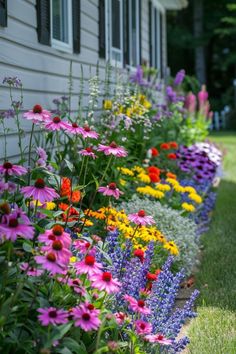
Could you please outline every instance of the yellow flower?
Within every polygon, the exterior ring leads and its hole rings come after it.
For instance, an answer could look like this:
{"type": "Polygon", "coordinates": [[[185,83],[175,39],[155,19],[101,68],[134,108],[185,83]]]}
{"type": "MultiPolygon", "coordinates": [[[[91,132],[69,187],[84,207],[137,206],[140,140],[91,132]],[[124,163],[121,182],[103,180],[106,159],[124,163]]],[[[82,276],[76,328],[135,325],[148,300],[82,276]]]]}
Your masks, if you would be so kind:
{"type": "Polygon", "coordinates": [[[139,173],[145,173],[145,169],[139,166],[134,166],[132,169],[132,171],[139,173]]]}
{"type": "Polygon", "coordinates": [[[70,258],[70,262],[72,263],[76,262],[77,258],[73,256],[73,257],[70,258]]]}
{"type": "Polygon", "coordinates": [[[112,106],[112,101],[110,100],[104,100],[103,104],[103,108],[106,110],[111,110],[112,106]]]}
{"type": "Polygon", "coordinates": [[[151,181],[150,177],[145,173],[139,173],[137,177],[138,179],[144,183],[150,183],[151,181]]]}
{"type": "Polygon", "coordinates": [[[119,183],[122,185],[120,186],[124,186],[128,183],[123,179],[119,179],[119,183]]]}
{"type": "Polygon", "coordinates": [[[172,178],[167,178],[166,181],[167,182],[171,184],[172,186],[177,185],[179,185],[179,182],[176,180],[172,178]]]}
{"type": "Polygon", "coordinates": [[[53,210],[56,206],[57,205],[53,202],[47,202],[46,205],[46,209],[49,210],[53,210]]]}
{"type": "Polygon", "coordinates": [[[200,196],[196,193],[190,193],[188,196],[189,198],[195,202],[195,203],[200,204],[202,203],[202,199],[201,196],[200,196]]]}
{"type": "Polygon", "coordinates": [[[185,188],[185,192],[192,193],[196,193],[195,187],[194,189],[192,186],[186,186],[185,188]]]}
{"type": "Polygon", "coordinates": [[[127,108],[126,112],[126,116],[131,117],[133,113],[133,109],[129,108],[127,108]]]}
{"type": "Polygon", "coordinates": [[[122,167],[118,167],[118,169],[122,174],[130,176],[134,176],[134,172],[128,168],[122,167]]]}
{"type": "Polygon", "coordinates": [[[137,187],[136,190],[137,192],[145,195],[149,195],[155,198],[160,199],[164,197],[164,193],[161,191],[156,190],[153,188],[149,186],[144,186],[146,187],[137,187]]]}
{"type": "Polygon", "coordinates": [[[178,248],[174,242],[175,241],[168,241],[170,242],[166,242],[166,245],[165,243],[164,248],[168,250],[173,255],[178,255],[179,253],[179,252],[178,248]]]}
{"type": "Polygon", "coordinates": [[[189,212],[194,212],[195,210],[195,209],[194,205],[184,202],[183,204],[182,202],[182,208],[189,212]]]}
{"type": "Polygon", "coordinates": [[[81,221],[85,224],[83,225],[90,227],[88,226],[93,226],[93,222],[87,219],[81,218],[81,221]]]}
{"type": "Polygon", "coordinates": [[[163,192],[167,192],[170,191],[171,187],[169,185],[165,184],[157,184],[156,186],[156,190],[157,189],[163,192]]]}
{"type": "Polygon", "coordinates": [[[147,100],[144,100],[143,105],[144,107],[148,109],[151,108],[152,104],[147,100]]]}
{"type": "Polygon", "coordinates": [[[178,184],[174,184],[176,185],[173,185],[173,189],[177,192],[180,193],[184,193],[185,192],[185,188],[178,184]]]}

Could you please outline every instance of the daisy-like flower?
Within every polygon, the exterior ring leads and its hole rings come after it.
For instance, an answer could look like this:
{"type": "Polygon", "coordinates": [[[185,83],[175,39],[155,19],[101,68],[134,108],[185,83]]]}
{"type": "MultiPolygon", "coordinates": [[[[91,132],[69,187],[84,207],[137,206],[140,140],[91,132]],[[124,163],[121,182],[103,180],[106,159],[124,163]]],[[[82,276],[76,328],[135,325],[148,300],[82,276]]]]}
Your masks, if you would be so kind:
{"type": "Polygon", "coordinates": [[[115,316],[116,321],[119,325],[123,325],[124,321],[127,319],[127,315],[126,314],[122,312],[119,312],[114,314],[115,316]]]}
{"type": "Polygon", "coordinates": [[[39,200],[42,204],[46,202],[49,202],[56,198],[59,198],[59,196],[55,191],[53,188],[47,187],[43,179],[39,178],[35,181],[35,182],[34,186],[30,186],[24,187],[21,188],[21,192],[24,194],[25,198],[31,198],[31,197],[36,200],[39,200]]]}
{"type": "Polygon", "coordinates": [[[43,255],[35,256],[36,263],[41,264],[42,268],[48,271],[52,274],[64,274],[65,272],[65,268],[64,264],[59,263],[57,260],[56,254],[52,252],[50,252],[45,255],[43,255]]]}
{"type": "Polygon", "coordinates": [[[93,274],[101,273],[102,264],[101,264],[97,262],[96,261],[95,257],[91,255],[87,255],[84,259],[84,260],[75,263],[76,272],[79,274],[87,274],[90,276],[95,275],[93,274]]]}
{"type": "Polygon", "coordinates": [[[113,182],[109,184],[105,187],[102,187],[102,186],[98,188],[98,192],[99,192],[106,196],[112,196],[116,199],[118,199],[123,192],[122,192],[117,188],[116,183],[113,182]]]}
{"type": "Polygon", "coordinates": [[[13,175],[18,176],[23,175],[27,173],[27,169],[19,165],[14,165],[11,163],[7,161],[2,165],[0,165],[0,174],[9,175],[13,175]]]}
{"type": "Polygon", "coordinates": [[[17,211],[12,212],[14,213],[8,215],[4,215],[2,219],[2,223],[0,225],[0,238],[10,240],[14,242],[17,238],[19,236],[26,239],[32,239],[34,235],[34,230],[33,226],[30,225],[30,221],[25,214],[25,217],[20,214],[19,215],[17,211]]]}
{"type": "Polygon", "coordinates": [[[105,291],[109,294],[118,292],[121,285],[121,283],[117,281],[118,280],[112,278],[112,274],[109,272],[103,272],[105,273],[96,274],[92,275],[90,279],[92,283],[92,286],[101,291],[105,291]]]}
{"type": "Polygon", "coordinates": [[[45,127],[47,129],[53,131],[58,131],[62,129],[66,129],[68,125],[69,124],[61,120],[62,119],[58,116],[55,117],[50,120],[51,121],[46,122],[45,127]]]}
{"type": "Polygon", "coordinates": [[[149,323],[142,320],[136,320],[134,323],[136,331],[139,335],[143,335],[151,333],[152,329],[152,325],[149,323]]]}
{"type": "Polygon", "coordinates": [[[149,335],[145,336],[145,339],[152,343],[158,343],[164,345],[170,345],[174,342],[172,340],[165,337],[161,334],[157,334],[153,335],[149,335]]]}
{"type": "Polygon", "coordinates": [[[75,320],[75,326],[81,327],[83,330],[87,332],[87,331],[96,330],[98,329],[101,323],[100,318],[99,320],[97,311],[99,310],[93,311],[95,310],[93,305],[91,304],[90,303],[91,307],[89,308],[83,304],[81,304],[81,305],[72,309],[72,313],[75,320]]]}
{"type": "Polygon", "coordinates": [[[69,234],[65,232],[63,227],[60,225],[54,225],[52,229],[48,230],[46,230],[44,234],[40,234],[37,239],[41,242],[43,242],[47,245],[49,245],[56,240],[57,240],[61,241],[64,245],[65,247],[69,248],[71,244],[71,238],[69,234]]]}
{"type": "Polygon", "coordinates": [[[117,157],[125,157],[127,156],[127,152],[123,147],[119,146],[114,142],[113,142],[108,146],[100,144],[98,146],[98,151],[104,152],[105,155],[113,155],[117,157]]]}
{"type": "Polygon", "coordinates": [[[96,131],[92,131],[88,125],[84,125],[84,127],[82,129],[81,133],[84,138],[90,138],[97,139],[99,135],[96,131]]]}
{"type": "Polygon", "coordinates": [[[64,310],[60,309],[56,309],[55,307],[50,307],[48,308],[39,308],[37,311],[41,314],[37,316],[39,320],[43,326],[48,326],[49,324],[56,325],[64,324],[68,322],[68,312],[64,310]]]}
{"type": "Polygon", "coordinates": [[[36,277],[41,276],[44,272],[43,270],[35,268],[31,266],[29,266],[29,263],[25,262],[21,264],[20,269],[24,271],[26,271],[27,275],[36,277]]]}
{"type": "Polygon", "coordinates": [[[33,107],[33,109],[23,114],[23,117],[28,120],[32,120],[34,123],[38,123],[45,122],[49,121],[51,117],[51,113],[48,111],[43,109],[41,105],[37,104],[33,107]]]}
{"type": "Polygon", "coordinates": [[[143,314],[150,314],[151,312],[151,310],[147,307],[145,305],[145,301],[141,299],[139,300],[137,300],[131,296],[128,295],[124,295],[124,299],[129,302],[129,307],[135,312],[137,312],[143,314]]]}
{"type": "Polygon", "coordinates": [[[76,134],[78,134],[82,135],[83,133],[83,128],[79,126],[75,121],[74,123],[70,124],[68,123],[65,129],[68,132],[72,134],[78,135],[76,134]]]}
{"type": "Polygon", "coordinates": [[[58,261],[65,265],[67,265],[69,262],[72,255],[71,251],[66,248],[62,242],[63,241],[58,240],[54,240],[51,244],[42,247],[41,250],[45,252],[51,252],[55,253],[56,256],[58,261]]]}
{"type": "Polygon", "coordinates": [[[130,214],[128,214],[128,219],[137,225],[148,225],[155,224],[155,222],[152,216],[147,216],[144,210],[139,210],[138,213],[130,214]]]}
{"type": "Polygon", "coordinates": [[[94,150],[90,147],[88,147],[84,149],[79,151],[79,155],[80,154],[84,156],[88,156],[93,158],[93,159],[97,158],[97,157],[93,151],[94,150]]]}
{"type": "Polygon", "coordinates": [[[79,294],[83,296],[86,294],[84,287],[82,287],[81,282],[79,279],[69,279],[68,281],[68,285],[73,288],[74,291],[79,294]]]}

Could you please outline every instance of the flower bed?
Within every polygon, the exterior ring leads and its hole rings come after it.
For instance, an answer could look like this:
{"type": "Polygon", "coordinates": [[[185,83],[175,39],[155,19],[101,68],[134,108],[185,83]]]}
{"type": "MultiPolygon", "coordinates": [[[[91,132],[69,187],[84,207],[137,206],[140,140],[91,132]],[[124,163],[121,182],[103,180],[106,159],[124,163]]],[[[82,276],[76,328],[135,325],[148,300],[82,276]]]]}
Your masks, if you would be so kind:
{"type": "Polygon", "coordinates": [[[23,95],[18,102],[12,95],[12,89],[23,88],[18,78],[5,78],[3,82],[9,86],[12,103],[11,109],[7,112],[2,112],[0,120],[5,141],[3,161],[0,166],[0,254],[1,270],[0,348],[3,353],[33,353],[37,352],[68,353],[180,353],[188,343],[188,338],[179,338],[179,333],[186,320],[196,315],[192,307],[199,291],[195,290],[182,309],[175,308],[175,300],[182,281],[190,274],[195,263],[200,244],[199,236],[208,225],[215,198],[214,184],[221,162],[221,154],[217,148],[203,141],[209,124],[207,95],[204,89],[199,95],[199,108],[198,112],[188,95],[185,101],[181,85],[184,75],[183,70],[178,75],[172,86],[168,86],[162,104],[157,101],[156,90],[162,88],[153,81],[148,81],[140,67],[137,75],[133,76],[130,84],[117,85],[114,97],[109,96],[109,86],[105,90],[102,113],[95,120],[95,109],[98,103],[99,79],[95,77],[90,80],[90,99],[86,117],[82,118],[83,107],[79,106],[78,114],[73,116],[70,112],[70,97],[53,100],[57,107],[53,113],[37,104],[29,111],[21,115],[23,95]],[[15,120],[18,131],[19,161],[13,162],[8,155],[6,119],[15,120]],[[32,126],[28,148],[23,149],[21,119],[29,120],[32,126]],[[42,131],[40,142],[35,128],[42,131]],[[195,137],[203,137],[201,142],[195,137]]]}

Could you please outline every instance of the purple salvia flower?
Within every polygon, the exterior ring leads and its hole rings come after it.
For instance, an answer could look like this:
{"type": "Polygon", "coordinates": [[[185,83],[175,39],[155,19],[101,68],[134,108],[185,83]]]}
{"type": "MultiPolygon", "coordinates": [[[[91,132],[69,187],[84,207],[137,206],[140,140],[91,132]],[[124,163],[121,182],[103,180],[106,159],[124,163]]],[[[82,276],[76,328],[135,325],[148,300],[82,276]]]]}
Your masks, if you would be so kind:
{"type": "Polygon", "coordinates": [[[174,81],[174,85],[178,86],[179,85],[183,82],[185,75],[185,70],[181,69],[183,70],[181,70],[177,73],[174,81]]]}

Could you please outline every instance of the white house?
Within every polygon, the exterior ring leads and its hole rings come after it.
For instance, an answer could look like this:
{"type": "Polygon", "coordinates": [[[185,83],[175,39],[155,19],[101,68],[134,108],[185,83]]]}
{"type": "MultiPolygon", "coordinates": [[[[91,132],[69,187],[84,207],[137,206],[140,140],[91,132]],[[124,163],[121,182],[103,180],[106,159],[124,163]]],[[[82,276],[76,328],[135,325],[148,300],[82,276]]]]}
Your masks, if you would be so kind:
{"type": "Polygon", "coordinates": [[[38,103],[50,109],[53,98],[67,94],[69,68],[72,60],[73,78],[73,90],[72,106],[76,104],[82,63],[85,82],[89,77],[91,69],[94,73],[99,60],[100,76],[104,75],[106,62],[129,69],[143,63],[158,68],[161,75],[165,76],[167,66],[166,33],[166,10],[180,9],[187,5],[187,0],[0,0],[0,110],[7,110],[10,105],[9,95],[2,81],[5,76],[17,76],[22,80],[24,89],[24,110],[30,109],[34,104],[38,103]]]}

